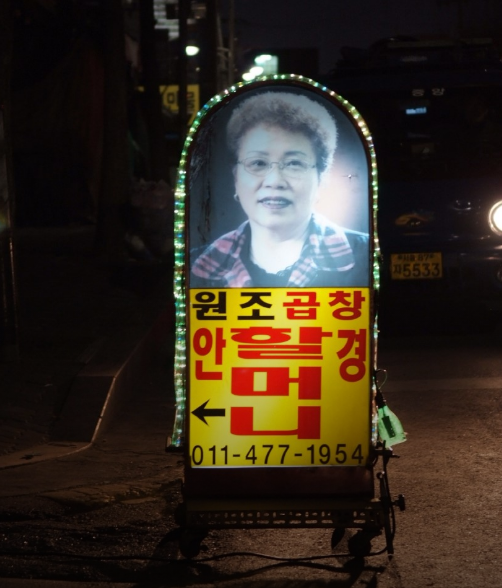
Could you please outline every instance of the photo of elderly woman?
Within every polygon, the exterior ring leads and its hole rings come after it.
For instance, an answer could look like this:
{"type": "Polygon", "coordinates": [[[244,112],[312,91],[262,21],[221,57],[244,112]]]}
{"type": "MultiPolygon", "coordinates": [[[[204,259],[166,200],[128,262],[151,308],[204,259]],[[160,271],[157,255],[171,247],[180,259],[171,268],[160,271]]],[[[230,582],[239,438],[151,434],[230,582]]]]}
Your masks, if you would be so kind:
{"type": "Polygon", "coordinates": [[[328,100],[312,99],[307,93],[283,87],[279,90],[254,91],[224,109],[214,124],[192,165],[190,244],[191,252],[189,284],[191,288],[294,287],[363,287],[369,285],[369,209],[366,155],[361,145],[344,154],[345,174],[338,172],[339,180],[351,187],[363,176],[362,196],[348,206],[358,206],[357,223],[364,229],[344,228],[316,209],[322,190],[327,194],[328,212],[337,208],[336,185],[329,177],[338,144],[352,134],[351,143],[362,142],[344,113],[328,100]],[[223,165],[222,149],[227,149],[230,160],[228,167],[223,165]],[[218,146],[224,134],[225,147],[218,146]],[[357,163],[350,161],[356,153],[357,163]]]}

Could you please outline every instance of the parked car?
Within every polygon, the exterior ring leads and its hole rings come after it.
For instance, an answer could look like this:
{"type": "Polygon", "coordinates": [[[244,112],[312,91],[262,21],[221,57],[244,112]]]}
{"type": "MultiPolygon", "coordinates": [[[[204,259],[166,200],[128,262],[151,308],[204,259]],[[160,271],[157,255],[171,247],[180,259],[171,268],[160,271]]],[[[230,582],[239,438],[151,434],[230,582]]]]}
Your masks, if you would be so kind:
{"type": "Polygon", "coordinates": [[[365,119],[373,136],[379,172],[379,196],[378,231],[382,253],[382,281],[403,292],[438,291],[451,295],[469,293],[488,298],[502,298],[502,66],[498,55],[490,41],[485,39],[428,41],[407,38],[381,41],[367,50],[345,50],[344,56],[325,83],[355,106],[365,119]]]}

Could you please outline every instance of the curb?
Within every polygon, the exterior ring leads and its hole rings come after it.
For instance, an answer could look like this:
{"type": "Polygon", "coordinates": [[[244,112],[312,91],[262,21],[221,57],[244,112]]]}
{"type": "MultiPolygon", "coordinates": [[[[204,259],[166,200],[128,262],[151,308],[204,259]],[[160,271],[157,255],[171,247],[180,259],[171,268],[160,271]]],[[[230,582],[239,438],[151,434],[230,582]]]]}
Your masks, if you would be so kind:
{"type": "Polygon", "coordinates": [[[158,356],[158,349],[172,329],[174,314],[174,303],[168,302],[165,307],[148,326],[143,325],[130,328],[128,333],[121,333],[100,347],[90,361],[75,377],[64,405],[56,423],[50,433],[50,440],[45,444],[0,456],[0,470],[37,463],[70,455],[87,449],[105,432],[112,413],[118,402],[133,393],[135,385],[144,371],[158,356]]]}
{"type": "Polygon", "coordinates": [[[73,588],[133,588],[138,585],[134,583],[97,582],[72,582],[57,580],[44,580],[1,578],[0,579],[0,585],[4,588],[67,588],[70,586],[73,588]]]}
{"type": "Polygon", "coordinates": [[[98,509],[117,503],[123,503],[136,504],[154,500],[160,497],[165,498],[167,489],[177,490],[181,488],[182,474],[182,467],[174,462],[168,466],[172,469],[169,479],[164,472],[154,477],[146,478],[132,482],[93,485],[45,492],[39,494],[40,497],[48,498],[68,508],[75,510],[86,511],[98,509]]]}

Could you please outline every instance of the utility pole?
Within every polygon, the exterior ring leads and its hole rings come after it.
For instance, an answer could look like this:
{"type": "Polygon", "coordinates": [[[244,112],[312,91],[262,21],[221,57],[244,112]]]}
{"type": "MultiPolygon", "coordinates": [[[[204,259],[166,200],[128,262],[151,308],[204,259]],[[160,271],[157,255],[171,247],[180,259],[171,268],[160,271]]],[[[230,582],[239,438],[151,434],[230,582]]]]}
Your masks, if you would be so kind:
{"type": "Polygon", "coordinates": [[[179,0],[178,10],[179,28],[178,73],[178,84],[179,88],[178,95],[179,133],[180,153],[182,150],[187,132],[188,107],[187,104],[187,92],[188,88],[187,75],[187,59],[186,48],[188,40],[188,19],[190,12],[190,0],[179,0]]]}
{"type": "Polygon", "coordinates": [[[11,361],[19,359],[19,350],[17,308],[16,286],[14,266],[13,221],[13,199],[12,156],[10,136],[10,85],[12,54],[12,31],[10,15],[10,2],[4,0],[0,5],[0,305],[0,361],[11,361]]]}
{"type": "Polygon", "coordinates": [[[211,97],[219,92],[223,89],[220,85],[221,82],[219,56],[219,36],[218,32],[219,26],[218,22],[219,16],[219,5],[218,0],[206,0],[207,10],[206,20],[207,18],[208,46],[206,49],[208,53],[206,76],[206,80],[209,97],[211,97]]]}
{"type": "Polygon", "coordinates": [[[145,96],[145,120],[147,125],[150,157],[150,179],[157,181],[161,179],[167,182],[169,178],[167,147],[164,136],[164,127],[162,115],[162,99],[159,91],[160,81],[157,54],[153,0],[140,0],[139,5],[141,34],[140,39],[142,67],[145,96]]]}
{"type": "Polygon", "coordinates": [[[105,3],[107,10],[104,16],[104,25],[103,42],[105,79],[103,157],[101,185],[98,207],[98,213],[95,244],[97,252],[103,254],[111,263],[125,260],[124,228],[120,218],[120,206],[126,199],[129,187],[128,174],[127,130],[128,128],[127,107],[126,78],[127,73],[124,46],[123,10],[121,0],[110,0],[105,3]]]}
{"type": "Polygon", "coordinates": [[[229,8],[228,31],[228,82],[230,86],[234,83],[235,67],[235,9],[234,0],[229,0],[229,8]]]}
{"type": "Polygon", "coordinates": [[[438,6],[446,5],[447,6],[451,4],[457,4],[457,35],[460,39],[464,34],[465,30],[464,21],[464,14],[463,5],[471,1],[469,0],[435,0],[438,6]]]}

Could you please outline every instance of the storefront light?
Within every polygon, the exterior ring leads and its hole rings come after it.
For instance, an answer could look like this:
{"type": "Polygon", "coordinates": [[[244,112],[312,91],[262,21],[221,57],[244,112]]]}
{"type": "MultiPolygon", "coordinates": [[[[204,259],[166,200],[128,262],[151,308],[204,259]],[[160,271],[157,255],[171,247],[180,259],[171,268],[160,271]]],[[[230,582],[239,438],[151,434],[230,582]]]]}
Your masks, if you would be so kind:
{"type": "Polygon", "coordinates": [[[273,59],[272,55],[268,54],[262,54],[257,56],[254,60],[255,64],[257,65],[261,65],[266,63],[272,60],[273,59]]]}
{"type": "Polygon", "coordinates": [[[188,56],[193,57],[191,56],[196,56],[199,52],[200,50],[198,46],[192,45],[188,45],[185,50],[187,55],[188,56]]]}
{"type": "Polygon", "coordinates": [[[252,66],[249,71],[245,72],[242,76],[243,80],[246,81],[251,81],[257,77],[263,74],[264,70],[264,68],[260,66],[252,66]]]}
{"type": "Polygon", "coordinates": [[[259,75],[263,74],[264,70],[264,68],[260,66],[253,66],[250,70],[250,74],[254,77],[258,77],[259,75]]]}

